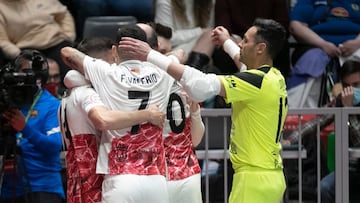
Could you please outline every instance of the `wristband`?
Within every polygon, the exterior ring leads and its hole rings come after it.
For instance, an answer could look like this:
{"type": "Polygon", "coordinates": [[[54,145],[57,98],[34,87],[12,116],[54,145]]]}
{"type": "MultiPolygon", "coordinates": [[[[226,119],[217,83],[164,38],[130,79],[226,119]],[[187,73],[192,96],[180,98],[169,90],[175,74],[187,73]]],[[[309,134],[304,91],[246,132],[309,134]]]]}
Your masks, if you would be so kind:
{"type": "Polygon", "coordinates": [[[230,39],[228,39],[224,42],[223,47],[224,50],[233,60],[235,56],[240,53],[240,47],[236,45],[236,43],[230,39]]]}
{"type": "Polygon", "coordinates": [[[168,55],[168,58],[172,60],[172,62],[178,63],[179,65],[180,62],[177,56],[173,55],[168,55]]]}
{"type": "Polygon", "coordinates": [[[193,112],[191,112],[191,115],[192,129],[194,126],[198,126],[203,125],[202,118],[200,112],[201,112],[201,108],[198,108],[197,111],[193,112]]]}
{"type": "Polygon", "coordinates": [[[148,55],[147,57],[147,61],[151,63],[152,63],[157,66],[161,69],[165,71],[167,71],[168,67],[172,61],[171,59],[158,52],[154,50],[151,50],[148,55]]]}
{"type": "Polygon", "coordinates": [[[200,115],[201,110],[200,106],[195,112],[191,112],[191,118],[192,120],[196,120],[200,118],[201,118],[201,113],[200,115]]]}

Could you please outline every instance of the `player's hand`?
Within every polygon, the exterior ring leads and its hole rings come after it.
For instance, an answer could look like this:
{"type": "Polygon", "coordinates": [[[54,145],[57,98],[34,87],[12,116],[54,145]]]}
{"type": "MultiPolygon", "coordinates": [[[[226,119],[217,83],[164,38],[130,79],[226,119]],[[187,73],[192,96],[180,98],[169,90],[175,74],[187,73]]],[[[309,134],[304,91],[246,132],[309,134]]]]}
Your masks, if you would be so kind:
{"type": "Polygon", "coordinates": [[[163,128],[165,120],[165,113],[161,112],[159,108],[159,105],[153,105],[148,108],[150,115],[149,122],[153,124],[154,125],[158,126],[159,128],[163,128]]]}
{"type": "Polygon", "coordinates": [[[187,55],[185,51],[182,49],[176,49],[166,54],[167,56],[172,55],[176,57],[177,57],[178,61],[179,59],[180,64],[184,64],[185,63],[187,59],[187,55]]]}
{"type": "Polygon", "coordinates": [[[145,42],[133,38],[127,37],[123,37],[120,41],[118,47],[121,54],[124,58],[137,60],[146,61],[148,53],[152,50],[150,46],[145,42]]]}
{"type": "Polygon", "coordinates": [[[222,26],[219,26],[214,29],[213,30],[211,36],[213,44],[217,45],[222,46],[223,44],[226,40],[231,38],[229,33],[227,29],[226,28],[222,26]]]}

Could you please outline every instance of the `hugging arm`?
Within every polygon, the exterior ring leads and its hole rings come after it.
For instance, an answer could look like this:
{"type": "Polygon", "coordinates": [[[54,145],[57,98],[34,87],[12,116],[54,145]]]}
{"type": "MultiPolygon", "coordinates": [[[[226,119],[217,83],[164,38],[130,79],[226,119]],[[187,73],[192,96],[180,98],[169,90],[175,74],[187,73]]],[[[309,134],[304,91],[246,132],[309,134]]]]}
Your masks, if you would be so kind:
{"type": "Polygon", "coordinates": [[[101,130],[112,130],[121,129],[135,125],[147,122],[151,123],[162,129],[164,121],[165,117],[165,114],[159,111],[158,107],[150,107],[152,108],[142,110],[129,112],[117,111],[112,111],[103,106],[99,106],[91,109],[88,113],[88,116],[94,125],[96,129],[101,130]]]}
{"type": "Polygon", "coordinates": [[[173,62],[172,60],[167,57],[156,51],[151,49],[146,43],[132,38],[123,37],[119,44],[119,49],[129,58],[141,60],[150,62],[154,64],[161,69],[165,71],[183,85],[184,89],[194,101],[201,102],[211,97],[216,95],[225,96],[225,91],[222,83],[218,77],[214,74],[206,74],[189,66],[173,62]]]}
{"type": "Polygon", "coordinates": [[[65,47],[61,49],[61,55],[62,59],[67,66],[78,71],[83,74],[84,74],[84,69],[83,62],[85,58],[86,55],[83,53],[74,48],[70,47],[65,47]]]}
{"type": "Polygon", "coordinates": [[[192,142],[194,146],[195,147],[199,145],[203,137],[205,129],[205,127],[201,117],[200,111],[201,111],[199,103],[193,102],[190,104],[191,118],[191,128],[192,142]]]}

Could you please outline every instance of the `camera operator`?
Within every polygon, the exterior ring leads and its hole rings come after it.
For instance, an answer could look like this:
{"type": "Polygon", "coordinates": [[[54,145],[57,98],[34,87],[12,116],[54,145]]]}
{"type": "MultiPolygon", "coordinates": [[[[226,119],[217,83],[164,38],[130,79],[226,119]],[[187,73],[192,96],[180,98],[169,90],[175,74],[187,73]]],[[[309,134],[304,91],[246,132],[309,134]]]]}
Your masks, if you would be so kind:
{"type": "MultiPolygon", "coordinates": [[[[16,138],[15,146],[18,150],[12,154],[4,154],[4,168],[0,202],[3,203],[25,203],[61,203],[65,197],[62,182],[61,175],[60,152],[62,148],[62,142],[57,115],[59,104],[59,100],[50,94],[43,86],[47,80],[48,74],[48,64],[46,58],[39,52],[35,50],[23,50],[15,60],[14,65],[15,71],[19,73],[28,73],[34,75],[34,83],[30,89],[32,97],[32,102],[19,105],[17,109],[12,107],[2,113],[2,116],[6,119],[8,123],[17,133],[13,133],[16,138]]],[[[12,146],[0,146],[10,148],[12,146]]]]}

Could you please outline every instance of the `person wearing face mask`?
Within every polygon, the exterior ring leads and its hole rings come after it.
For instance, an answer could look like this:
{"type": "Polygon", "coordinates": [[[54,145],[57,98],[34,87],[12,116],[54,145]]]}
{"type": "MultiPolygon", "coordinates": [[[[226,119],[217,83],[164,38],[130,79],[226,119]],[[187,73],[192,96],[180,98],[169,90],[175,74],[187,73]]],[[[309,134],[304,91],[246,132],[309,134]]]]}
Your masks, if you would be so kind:
{"type": "Polygon", "coordinates": [[[355,106],[359,104],[360,102],[360,88],[353,88],[354,95],[353,102],[353,106],[355,106]]]}
{"type": "Polygon", "coordinates": [[[48,66],[48,78],[46,83],[44,86],[45,89],[49,91],[52,95],[60,99],[63,91],[60,87],[61,86],[60,69],[58,63],[54,60],[50,58],[47,58],[48,66]]]}
{"type": "MultiPolygon", "coordinates": [[[[336,102],[335,106],[350,107],[360,107],[360,62],[358,61],[350,60],[345,62],[340,70],[340,77],[342,88],[343,88],[341,92],[336,98],[336,102]]],[[[335,202],[335,173],[331,172],[321,180],[321,202],[335,202]]],[[[360,147],[360,115],[349,115],[349,119],[348,123],[349,129],[349,147],[360,147]]],[[[359,160],[350,160],[350,165],[354,164],[358,167],[349,170],[349,189],[350,199],[352,198],[351,194],[357,194],[357,191],[354,189],[359,187],[360,173],[359,160]]]]}
{"type": "MultiPolygon", "coordinates": [[[[348,60],[342,66],[339,73],[341,83],[334,86],[338,88],[333,88],[334,99],[325,106],[330,107],[356,107],[360,106],[360,61],[348,60]]],[[[297,143],[299,138],[303,138],[311,134],[315,135],[316,133],[318,122],[320,125],[320,129],[322,129],[334,122],[334,115],[330,114],[326,115],[322,115],[315,119],[306,123],[300,128],[302,130],[295,131],[282,141],[283,144],[288,145],[297,143]]],[[[321,202],[325,202],[330,203],[335,201],[335,173],[331,172],[321,179],[321,202]]],[[[360,115],[349,115],[349,147],[360,147],[360,115]]],[[[351,192],[352,187],[357,189],[360,176],[360,169],[357,168],[355,171],[350,171],[350,194],[357,194],[351,192]]]]}
{"type": "MultiPolygon", "coordinates": [[[[12,150],[5,150],[4,165],[4,170],[0,195],[0,203],[24,202],[31,203],[61,203],[65,198],[61,175],[61,169],[60,154],[62,147],[62,142],[57,114],[60,102],[47,91],[43,88],[48,76],[48,64],[45,56],[37,50],[28,49],[20,52],[20,55],[15,59],[13,67],[17,75],[27,74],[34,77],[34,81],[31,81],[31,85],[27,85],[18,89],[21,93],[21,98],[25,98],[29,97],[31,102],[17,103],[18,108],[9,108],[0,115],[6,119],[6,125],[11,126],[14,133],[10,135],[15,138],[13,146],[6,145],[5,148],[9,148],[12,150]],[[24,88],[31,86],[28,90],[24,88]]],[[[6,136],[1,130],[0,137],[6,136]]]]}

